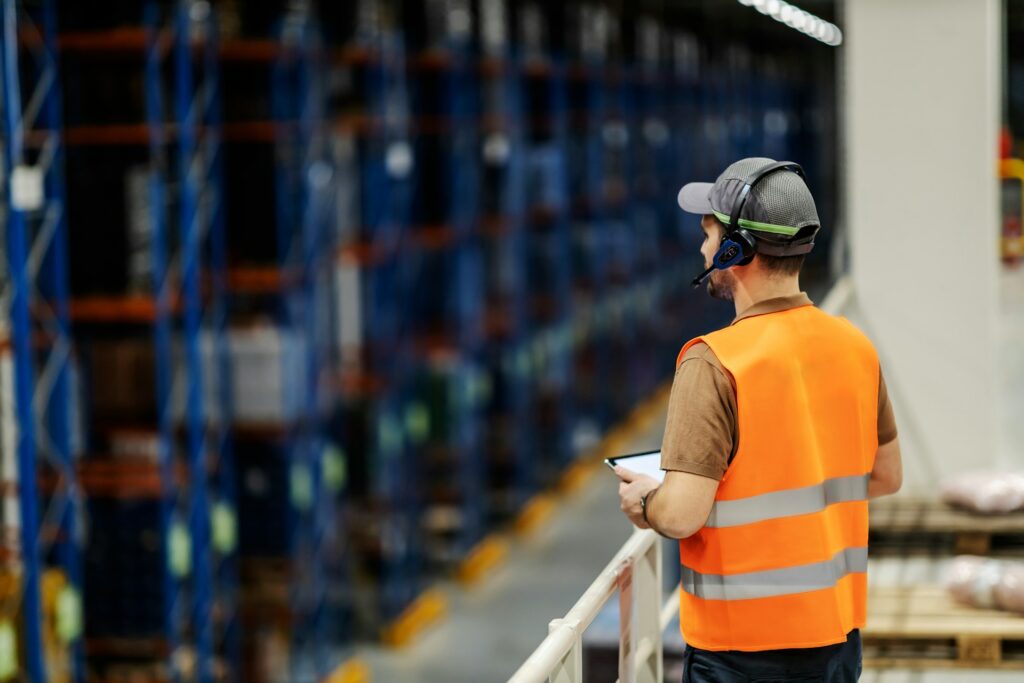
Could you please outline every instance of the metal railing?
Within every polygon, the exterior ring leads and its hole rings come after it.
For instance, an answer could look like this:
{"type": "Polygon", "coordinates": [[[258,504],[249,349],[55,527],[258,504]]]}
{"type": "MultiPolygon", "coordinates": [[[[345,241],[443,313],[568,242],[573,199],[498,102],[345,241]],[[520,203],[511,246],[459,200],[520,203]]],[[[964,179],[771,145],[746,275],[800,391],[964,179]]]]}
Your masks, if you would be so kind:
{"type": "Polygon", "coordinates": [[[611,598],[617,593],[619,597],[620,640],[619,655],[619,680],[625,683],[661,683],[663,676],[662,632],[678,610],[678,592],[662,606],[662,539],[652,531],[638,530],[627,541],[565,616],[550,622],[548,636],[510,679],[508,683],[583,683],[583,634],[611,598]]]}

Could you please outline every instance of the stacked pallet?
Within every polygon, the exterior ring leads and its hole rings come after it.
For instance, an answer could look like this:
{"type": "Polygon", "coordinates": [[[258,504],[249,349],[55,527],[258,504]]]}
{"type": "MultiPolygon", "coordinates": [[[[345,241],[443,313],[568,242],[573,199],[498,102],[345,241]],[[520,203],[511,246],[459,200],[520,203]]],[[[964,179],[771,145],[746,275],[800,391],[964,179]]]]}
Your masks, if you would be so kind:
{"type": "MultiPolygon", "coordinates": [[[[1024,668],[1024,618],[1018,615],[956,603],[934,571],[923,582],[912,585],[890,585],[873,581],[869,589],[867,626],[863,632],[866,664],[873,667],[934,668],[986,668],[1009,669],[1024,668]]],[[[955,508],[933,498],[918,496],[895,496],[872,501],[870,508],[870,550],[875,562],[927,562],[936,567],[947,566],[954,554],[1018,556],[1024,540],[1024,513],[986,515],[955,508]]]]}

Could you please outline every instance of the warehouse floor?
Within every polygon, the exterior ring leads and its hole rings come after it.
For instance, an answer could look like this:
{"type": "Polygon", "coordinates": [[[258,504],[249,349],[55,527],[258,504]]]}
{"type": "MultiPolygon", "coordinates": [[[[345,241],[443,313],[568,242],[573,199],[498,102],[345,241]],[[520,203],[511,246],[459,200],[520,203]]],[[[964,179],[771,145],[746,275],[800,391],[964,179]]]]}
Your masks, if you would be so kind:
{"type": "MultiPolygon", "coordinates": [[[[369,646],[357,652],[371,667],[374,681],[388,683],[481,683],[505,681],[544,638],[549,621],[564,614],[628,537],[632,529],[618,509],[615,480],[610,473],[601,471],[574,495],[563,502],[548,525],[531,537],[514,542],[509,560],[477,589],[467,591],[454,586],[444,586],[451,608],[449,617],[406,649],[395,651],[369,646]]],[[[1024,354],[1014,350],[1024,348],[1024,268],[1002,275],[1001,355],[1003,372],[1000,377],[1004,464],[1020,463],[1019,454],[1009,446],[1024,443],[1024,423],[1012,417],[1024,414],[1024,354]]],[[[949,558],[874,558],[868,571],[874,585],[906,585],[941,582],[949,558]]],[[[980,683],[1022,680],[1020,671],[937,670],[919,671],[866,671],[861,680],[866,683],[980,683]]],[[[664,423],[663,415],[625,451],[637,451],[659,447],[664,423]]]]}

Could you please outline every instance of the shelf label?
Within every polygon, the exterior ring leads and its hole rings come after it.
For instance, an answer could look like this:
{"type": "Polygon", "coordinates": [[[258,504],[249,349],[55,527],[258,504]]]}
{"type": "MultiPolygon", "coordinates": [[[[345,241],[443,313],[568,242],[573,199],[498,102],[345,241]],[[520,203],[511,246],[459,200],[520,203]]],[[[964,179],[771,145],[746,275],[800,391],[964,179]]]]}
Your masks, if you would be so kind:
{"type": "Polygon", "coordinates": [[[344,451],[334,444],[330,444],[326,449],[323,456],[322,470],[324,483],[328,490],[334,493],[340,492],[344,487],[347,481],[347,459],[344,451]]]}
{"type": "Polygon", "coordinates": [[[192,550],[190,534],[185,525],[179,521],[173,521],[168,536],[168,560],[170,573],[176,578],[181,579],[189,575],[191,570],[192,550]]]}
{"type": "Polygon", "coordinates": [[[12,172],[10,180],[10,190],[11,206],[15,209],[21,211],[36,211],[42,207],[44,199],[44,178],[42,170],[38,167],[34,166],[18,165],[12,172]]]}
{"type": "Polygon", "coordinates": [[[308,465],[301,463],[293,463],[290,472],[290,495],[293,506],[298,510],[303,511],[307,511],[311,509],[314,500],[313,481],[312,474],[308,465]]]}
{"type": "Polygon", "coordinates": [[[421,444],[429,438],[430,428],[430,417],[428,409],[421,403],[415,402],[408,405],[405,412],[405,426],[411,441],[415,444],[421,444]]]}
{"type": "Polygon", "coordinates": [[[60,591],[56,599],[55,614],[55,628],[58,638],[66,645],[77,639],[82,634],[82,603],[80,593],[73,587],[67,584],[60,591]]]}
{"type": "Polygon", "coordinates": [[[15,677],[18,673],[17,638],[15,629],[13,625],[10,621],[5,620],[0,623],[0,679],[7,680],[15,677]]]}
{"type": "Polygon", "coordinates": [[[227,555],[233,552],[237,546],[237,519],[234,509],[227,502],[219,501],[212,507],[211,518],[213,547],[222,555],[227,555]]]}

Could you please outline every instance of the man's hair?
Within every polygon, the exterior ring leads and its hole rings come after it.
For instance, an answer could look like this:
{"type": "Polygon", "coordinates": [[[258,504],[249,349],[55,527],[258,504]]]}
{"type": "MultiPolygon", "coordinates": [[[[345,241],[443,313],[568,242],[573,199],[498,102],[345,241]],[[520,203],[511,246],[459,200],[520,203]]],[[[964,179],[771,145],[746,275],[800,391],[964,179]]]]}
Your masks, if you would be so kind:
{"type": "MultiPolygon", "coordinates": [[[[802,254],[791,256],[776,256],[758,253],[757,257],[767,273],[783,275],[794,275],[799,273],[803,265],[806,255],[802,254]]],[[[816,230],[818,226],[808,226],[801,229],[793,238],[795,240],[808,237],[816,230]]],[[[772,240],[773,236],[751,231],[755,237],[772,240]]]]}

